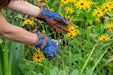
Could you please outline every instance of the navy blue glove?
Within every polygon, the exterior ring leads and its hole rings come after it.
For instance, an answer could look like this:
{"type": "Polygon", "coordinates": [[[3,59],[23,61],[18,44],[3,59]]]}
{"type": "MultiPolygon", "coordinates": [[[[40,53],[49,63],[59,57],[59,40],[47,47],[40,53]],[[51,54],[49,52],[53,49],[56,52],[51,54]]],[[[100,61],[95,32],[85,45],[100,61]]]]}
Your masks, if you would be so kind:
{"type": "Polygon", "coordinates": [[[54,42],[49,38],[42,34],[38,31],[36,31],[35,34],[37,34],[39,36],[38,43],[37,42],[36,47],[40,47],[40,48],[43,52],[49,56],[48,59],[49,60],[50,60],[54,57],[58,55],[56,54],[60,52],[59,51],[58,47],[55,42],[54,42]]]}
{"type": "Polygon", "coordinates": [[[42,11],[41,12],[37,17],[37,19],[39,19],[44,21],[51,27],[49,28],[56,29],[58,31],[59,31],[63,33],[67,32],[67,27],[70,23],[71,25],[73,24],[69,21],[67,21],[63,18],[62,17],[58,12],[51,11],[43,7],[40,7],[42,11]]]}

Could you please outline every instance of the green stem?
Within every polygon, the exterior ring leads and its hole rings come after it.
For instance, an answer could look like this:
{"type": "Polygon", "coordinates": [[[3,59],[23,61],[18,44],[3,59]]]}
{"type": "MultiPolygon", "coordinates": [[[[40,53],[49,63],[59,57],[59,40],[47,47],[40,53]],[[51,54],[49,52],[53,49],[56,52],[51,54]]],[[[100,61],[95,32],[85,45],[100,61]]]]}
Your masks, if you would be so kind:
{"type": "Polygon", "coordinates": [[[94,71],[94,70],[102,58],[107,51],[109,49],[107,48],[98,60],[94,66],[93,65],[92,71],[94,71]]]}
{"type": "Polygon", "coordinates": [[[2,49],[0,44],[0,75],[3,75],[2,66],[2,49]]]}
{"type": "Polygon", "coordinates": [[[2,38],[3,40],[2,49],[3,61],[3,75],[9,75],[9,69],[8,58],[8,54],[7,43],[7,39],[6,38],[2,38]]]}
{"type": "Polygon", "coordinates": [[[85,63],[81,71],[80,75],[82,75],[85,68],[92,54],[95,49],[95,47],[98,45],[96,44],[95,44],[90,54],[85,62],[85,63]]]}
{"type": "Polygon", "coordinates": [[[69,61],[70,65],[69,66],[69,71],[70,69],[69,74],[70,74],[71,69],[72,65],[71,67],[72,64],[71,59],[72,57],[71,52],[71,48],[69,48],[69,61]]]}

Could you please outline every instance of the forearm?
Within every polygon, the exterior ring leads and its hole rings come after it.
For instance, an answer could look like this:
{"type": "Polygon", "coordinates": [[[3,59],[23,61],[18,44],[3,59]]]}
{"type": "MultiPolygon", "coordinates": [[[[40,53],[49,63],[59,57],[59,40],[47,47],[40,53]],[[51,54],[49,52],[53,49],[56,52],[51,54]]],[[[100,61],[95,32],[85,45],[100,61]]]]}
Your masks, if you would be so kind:
{"type": "Polygon", "coordinates": [[[42,10],[38,7],[29,3],[25,1],[17,0],[18,1],[11,2],[8,6],[8,8],[18,12],[21,13],[35,17],[37,17],[41,11],[42,10]]]}
{"type": "Polygon", "coordinates": [[[18,27],[14,25],[8,24],[10,25],[5,26],[3,32],[2,30],[0,36],[1,34],[1,36],[11,40],[15,41],[26,44],[34,45],[36,42],[38,38],[38,36],[36,34],[29,32],[22,28],[18,27]]]}

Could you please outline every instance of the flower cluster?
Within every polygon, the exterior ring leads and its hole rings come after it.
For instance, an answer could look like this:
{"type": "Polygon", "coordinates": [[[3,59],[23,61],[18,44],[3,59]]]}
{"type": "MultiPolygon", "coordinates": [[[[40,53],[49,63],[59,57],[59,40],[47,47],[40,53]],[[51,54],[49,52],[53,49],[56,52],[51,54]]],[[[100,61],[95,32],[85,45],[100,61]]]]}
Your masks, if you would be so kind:
{"type": "Polygon", "coordinates": [[[93,13],[93,16],[96,16],[96,21],[99,22],[100,22],[100,17],[103,17],[106,12],[112,12],[113,6],[113,1],[107,1],[99,7],[96,8],[93,13]]]}
{"type": "Polygon", "coordinates": [[[108,1],[104,3],[101,7],[105,13],[106,12],[108,11],[111,12],[113,8],[113,1],[108,1]]]}
{"type": "MultiPolygon", "coordinates": [[[[81,9],[87,10],[86,9],[91,7],[93,3],[92,1],[84,0],[78,0],[80,1],[74,0],[61,0],[61,4],[59,5],[63,6],[63,4],[70,4],[68,3],[73,4],[75,4],[73,5],[77,7],[75,8],[80,10],[81,9]]],[[[66,11],[70,12],[69,11],[69,10],[73,11],[73,8],[65,7],[68,9],[66,11]]],[[[72,13],[72,12],[71,11],[71,13],[72,13]]]]}
{"type": "Polygon", "coordinates": [[[104,28],[110,29],[109,30],[110,32],[113,28],[113,23],[112,22],[110,23],[106,23],[104,28]]]}
{"type": "Polygon", "coordinates": [[[67,28],[68,31],[66,35],[68,37],[74,38],[74,37],[80,33],[80,32],[77,28],[77,26],[71,25],[67,26],[68,30],[67,28]]]}

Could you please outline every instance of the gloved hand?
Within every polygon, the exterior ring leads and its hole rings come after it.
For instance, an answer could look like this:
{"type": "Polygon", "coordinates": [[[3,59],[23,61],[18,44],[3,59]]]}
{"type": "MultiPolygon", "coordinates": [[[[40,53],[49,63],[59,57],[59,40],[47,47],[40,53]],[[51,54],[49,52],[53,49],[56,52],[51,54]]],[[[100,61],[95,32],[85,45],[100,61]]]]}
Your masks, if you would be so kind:
{"type": "Polygon", "coordinates": [[[37,47],[41,47],[40,48],[43,52],[49,56],[48,60],[50,60],[54,57],[58,55],[56,54],[59,53],[59,49],[55,42],[54,42],[49,38],[42,34],[38,31],[36,31],[35,34],[37,34],[39,38],[38,41],[35,46],[37,47]]]}
{"type": "Polygon", "coordinates": [[[40,19],[44,21],[48,24],[50,28],[55,29],[58,31],[62,32],[63,33],[67,32],[67,26],[70,25],[68,24],[73,25],[70,21],[67,21],[63,18],[62,17],[58,12],[51,11],[43,7],[39,7],[41,8],[41,12],[37,17],[37,19],[40,19]]]}

